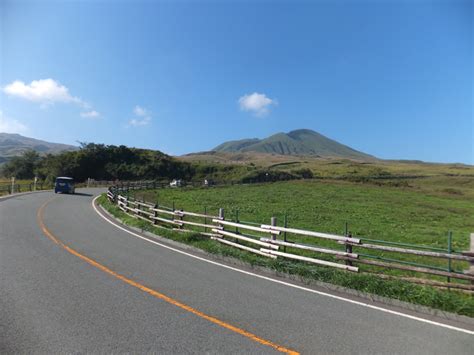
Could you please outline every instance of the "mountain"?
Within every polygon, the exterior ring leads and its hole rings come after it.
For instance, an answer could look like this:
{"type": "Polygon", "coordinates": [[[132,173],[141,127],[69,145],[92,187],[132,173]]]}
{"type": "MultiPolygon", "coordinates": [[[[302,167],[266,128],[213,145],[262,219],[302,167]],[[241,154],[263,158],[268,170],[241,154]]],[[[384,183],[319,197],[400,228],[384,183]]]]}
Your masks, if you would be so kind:
{"type": "Polygon", "coordinates": [[[64,144],[52,143],[32,138],[22,136],[18,134],[0,133],[0,163],[6,162],[12,157],[21,155],[28,150],[34,150],[41,154],[46,154],[50,153],[54,154],[66,151],[77,150],[78,147],[64,144]]]}
{"type": "Polygon", "coordinates": [[[213,149],[213,151],[234,153],[241,152],[250,152],[269,153],[283,155],[295,155],[344,158],[366,160],[371,159],[375,159],[375,157],[351,148],[316,132],[308,129],[300,129],[285,133],[278,133],[264,139],[246,139],[226,142],[213,149]]]}

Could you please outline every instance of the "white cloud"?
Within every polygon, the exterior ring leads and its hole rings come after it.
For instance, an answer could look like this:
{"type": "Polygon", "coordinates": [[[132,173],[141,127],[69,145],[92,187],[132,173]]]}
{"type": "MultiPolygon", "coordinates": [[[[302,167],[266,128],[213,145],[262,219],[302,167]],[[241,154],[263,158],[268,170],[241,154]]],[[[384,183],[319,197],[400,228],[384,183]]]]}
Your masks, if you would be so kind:
{"type": "Polygon", "coordinates": [[[138,105],[136,105],[133,111],[135,115],[139,116],[140,117],[145,117],[150,116],[150,112],[146,109],[138,105]]]}
{"type": "Polygon", "coordinates": [[[53,79],[49,78],[50,79],[33,80],[30,84],[26,84],[22,81],[17,80],[5,86],[2,90],[8,95],[21,98],[29,101],[36,102],[47,105],[57,102],[68,103],[75,103],[85,107],[89,105],[87,104],[77,97],[72,96],[69,92],[68,88],[53,79]]]}
{"type": "Polygon", "coordinates": [[[27,131],[28,130],[26,126],[20,122],[16,120],[3,115],[3,113],[0,109],[0,132],[5,133],[23,133],[27,131]]]}
{"type": "Polygon", "coordinates": [[[255,92],[249,95],[247,94],[239,98],[238,102],[241,110],[246,111],[252,112],[256,116],[260,117],[264,116],[269,113],[269,109],[271,105],[277,105],[277,100],[268,98],[265,94],[262,94],[255,92]]]}
{"type": "Polygon", "coordinates": [[[151,123],[151,112],[148,110],[138,105],[137,104],[133,110],[133,112],[136,117],[128,121],[127,127],[132,127],[145,126],[151,123]]]}
{"type": "Polygon", "coordinates": [[[92,111],[82,112],[80,115],[85,118],[90,118],[95,119],[93,118],[98,118],[100,117],[100,113],[94,110],[90,110],[92,111]]]}
{"type": "Polygon", "coordinates": [[[19,98],[40,104],[40,108],[47,108],[56,103],[64,103],[77,105],[88,112],[82,112],[80,117],[92,118],[96,118],[100,116],[98,112],[94,110],[90,104],[78,97],[71,95],[68,88],[54,79],[49,78],[47,79],[34,80],[28,84],[22,81],[17,80],[3,87],[1,91],[10,96],[19,98]]]}
{"type": "Polygon", "coordinates": [[[131,119],[128,124],[130,126],[131,126],[135,127],[148,125],[151,121],[151,118],[148,116],[141,119],[131,119]]]}

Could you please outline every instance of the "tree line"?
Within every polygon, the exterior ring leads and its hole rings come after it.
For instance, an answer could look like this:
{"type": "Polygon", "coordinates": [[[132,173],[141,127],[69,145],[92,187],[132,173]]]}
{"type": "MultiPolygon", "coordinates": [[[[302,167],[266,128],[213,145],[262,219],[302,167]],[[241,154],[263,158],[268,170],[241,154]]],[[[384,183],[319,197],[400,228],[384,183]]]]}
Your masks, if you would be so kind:
{"type": "Polygon", "coordinates": [[[81,143],[80,150],[64,152],[56,155],[50,154],[43,156],[32,150],[26,152],[21,156],[13,158],[2,166],[1,173],[6,178],[14,177],[18,179],[31,179],[37,177],[42,180],[52,181],[58,176],[71,176],[77,181],[84,181],[88,178],[99,180],[153,180],[178,178],[183,179],[191,179],[195,172],[193,167],[188,163],[179,161],[161,152],[156,151],[119,146],[88,143],[81,143]]]}

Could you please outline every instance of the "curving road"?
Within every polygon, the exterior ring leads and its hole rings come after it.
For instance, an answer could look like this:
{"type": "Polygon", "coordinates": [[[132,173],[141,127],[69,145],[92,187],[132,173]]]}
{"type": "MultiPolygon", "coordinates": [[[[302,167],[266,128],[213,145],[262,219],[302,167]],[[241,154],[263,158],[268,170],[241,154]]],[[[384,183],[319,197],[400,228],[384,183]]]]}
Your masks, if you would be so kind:
{"type": "Polygon", "coordinates": [[[474,325],[444,320],[371,303],[368,307],[357,302],[367,302],[345,295],[327,295],[316,290],[287,284],[285,280],[273,280],[204,260],[188,251],[181,252],[140,238],[114,226],[96,212],[91,203],[99,189],[82,189],[78,195],[55,195],[50,192],[23,195],[0,200],[0,353],[64,353],[79,352],[108,353],[115,352],[204,353],[277,353],[294,351],[304,353],[364,353],[469,354],[474,348],[474,325]]]}

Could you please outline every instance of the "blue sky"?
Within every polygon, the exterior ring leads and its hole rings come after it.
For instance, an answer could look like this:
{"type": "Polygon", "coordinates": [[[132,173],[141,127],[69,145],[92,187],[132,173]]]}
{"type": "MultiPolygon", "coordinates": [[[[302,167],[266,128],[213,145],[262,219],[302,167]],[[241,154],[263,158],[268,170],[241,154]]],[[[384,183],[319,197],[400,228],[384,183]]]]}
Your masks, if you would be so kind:
{"type": "Polygon", "coordinates": [[[473,84],[473,7],[471,1],[219,1],[0,1],[0,131],[16,132],[33,137],[62,143],[89,142],[117,144],[156,149],[175,155],[210,149],[226,140],[267,136],[274,133],[302,128],[312,129],[359,150],[387,159],[419,159],[427,161],[474,163],[473,84]]]}

